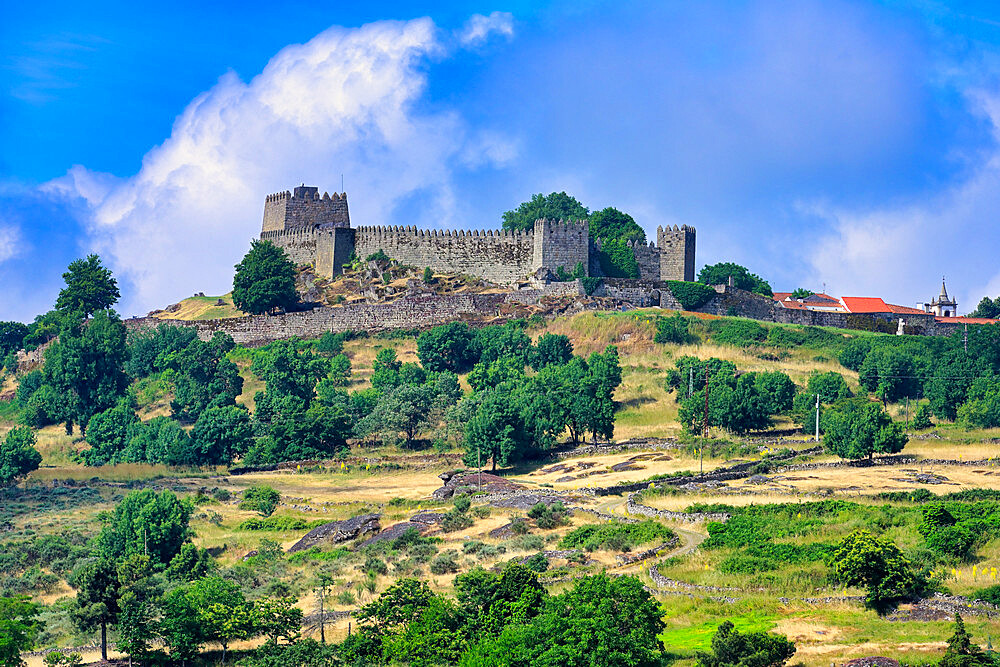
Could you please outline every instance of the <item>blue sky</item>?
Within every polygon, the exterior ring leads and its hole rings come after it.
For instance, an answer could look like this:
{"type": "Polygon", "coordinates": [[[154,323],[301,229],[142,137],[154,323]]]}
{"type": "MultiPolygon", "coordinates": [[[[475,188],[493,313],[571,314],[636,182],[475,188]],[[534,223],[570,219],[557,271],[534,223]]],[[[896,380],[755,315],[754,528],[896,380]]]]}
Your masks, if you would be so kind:
{"type": "Polygon", "coordinates": [[[98,251],[121,279],[124,315],[140,314],[200,291],[214,295],[229,291],[233,267],[259,229],[264,195],[305,182],[333,192],[345,179],[354,223],[463,228],[496,227],[501,213],[536,192],[567,190],[593,209],[613,205],[631,213],[650,234],[658,224],[690,224],[698,227],[698,262],[739,261],[770,280],[775,289],[807,287],[844,295],[878,295],[909,305],[936,295],[943,274],[965,310],[1000,291],[1000,146],[1000,10],[986,3],[808,1],[796,2],[697,2],[300,3],[169,3],[156,8],[124,3],[54,3],[8,6],[0,30],[0,319],[28,320],[51,307],[68,261],[98,251]]]}

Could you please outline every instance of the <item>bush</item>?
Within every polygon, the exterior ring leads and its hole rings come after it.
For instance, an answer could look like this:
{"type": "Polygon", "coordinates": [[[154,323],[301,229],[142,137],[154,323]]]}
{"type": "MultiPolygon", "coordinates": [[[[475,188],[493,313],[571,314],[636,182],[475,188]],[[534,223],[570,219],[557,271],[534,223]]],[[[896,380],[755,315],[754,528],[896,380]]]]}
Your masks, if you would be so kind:
{"type": "Polygon", "coordinates": [[[662,344],[670,343],[677,344],[684,344],[690,342],[693,338],[688,329],[688,321],[678,313],[671,317],[659,318],[657,321],[657,331],[654,337],[654,342],[662,344]]]}
{"type": "Polygon", "coordinates": [[[972,599],[979,600],[995,605],[1000,606],[1000,584],[977,590],[970,596],[972,599]]]}
{"type": "Polygon", "coordinates": [[[676,281],[666,281],[668,289],[674,297],[681,305],[684,310],[691,311],[696,310],[707,303],[707,302],[718,293],[711,287],[698,282],[676,281]]]}
{"type": "Polygon", "coordinates": [[[537,573],[545,572],[549,566],[548,558],[543,553],[537,553],[524,561],[524,565],[529,569],[537,573]]]}
{"type": "Polygon", "coordinates": [[[930,408],[928,404],[921,404],[914,413],[912,423],[912,427],[917,430],[921,430],[933,427],[930,408]]]}
{"type": "Polygon", "coordinates": [[[456,552],[452,550],[448,550],[439,554],[432,560],[429,568],[432,574],[440,575],[444,574],[457,572],[459,567],[456,556],[456,552]]]}
{"type": "Polygon", "coordinates": [[[757,632],[739,633],[731,622],[727,621],[720,625],[711,642],[711,653],[697,652],[697,667],[780,667],[796,653],[795,645],[783,635],[766,632],[757,632]]]}
{"type": "Polygon", "coordinates": [[[629,247],[626,241],[618,239],[604,239],[598,252],[598,257],[602,272],[607,276],[613,278],[638,278],[640,274],[633,249],[629,247]]]}
{"type": "Polygon", "coordinates": [[[767,330],[757,322],[752,320],[735,320],[724,323],[712,336],[714,342],[739,347],[748,347],[759,344],[767,338],[767,330]]]}
{"type": "Polygon", "coordinates": [[[341,354],[343,350],[343,344],[347,337],[345,333],[334,333],[329,331],[322,334],[318,340],[315,348],[317,352],[325,356],[331,357],[341,354]]]}
{"type": "Polygon", "coordinates": [[[664,541],[674,536],[673,531],[659,523],[651,520],[645,520],[634,524],[627,524],[616,522],[605,524],[587,524],[574,529],[565,535],[559,543],[560,549],[584,549],[589,551],[614,547],[621,550],[656,541],[664,541]]]}
{"type": "Polygon", "coordinates": [[[244,490],[243,499],[239,504],[239,508],[248,511],[255,511],[266,517],[270,516],[277,507],[280,500],[280,493],[271,487],[266,485],[256,485],[244,490]]]}

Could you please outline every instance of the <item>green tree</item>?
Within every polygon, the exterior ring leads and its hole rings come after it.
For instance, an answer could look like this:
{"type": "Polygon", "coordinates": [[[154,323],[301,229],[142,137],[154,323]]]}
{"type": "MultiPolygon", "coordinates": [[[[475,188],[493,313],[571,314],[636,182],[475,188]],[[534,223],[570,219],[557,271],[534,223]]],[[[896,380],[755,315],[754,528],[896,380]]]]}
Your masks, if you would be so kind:
{"type": "Polygon", "coordinates": [[[911,564],[893,542],[886,538],[876,536],[866,530],[856,530],[843,539],[831,556],[835,579],[847,586],[857,586],[866,588],[865,605],[882,614],[899,602],[913,597],[926,587],[926,582],[916,574],[911,564]]]}
{"type": "Polygon", "coordinates": [[[254,314],[271,313],[277,309],[287,309],[299,302],[295,287],[296,268],[283,249],[266,240],[253,240],[249,251],[235,268],[233,295],[234,305],[243,312],[254,314]]]}
{"type": "Polygon", "coordinates": [[[394,663],[411,665],[415,667],[431,667],[444,664],[455,664],[466,650],[468,639],[462,614],[454,602],[446,598],[435,596],[421,613],[400,632],[386,637],[383,643],[385,658],[394,663]]]}
{"type": "Polygon", "coordinates": [[[292,642],[299,638],[303,615],[302,610],[294,606],[297,601],[294,597],[266,597],[253,602],[253,626],[256,632],[265,636],[271,644],[277,644],[279,637],[287,642],[292,642]]]}
{"type": "Polygon", "coordinates": [[[931,377],[926,380],[923,389],[924,396],[928,399],[931,413],[938,418],[952,421],[956,420],[959,406],[966,401],[969,389],[975,377],[990,374],[989,369],[981,358],[974,358],[960,350],[954,350],[940,358],[934,365],[931,377]]]}
{"type": "Polygon", "coordinates": [[[939,663],[939,667],[991,667],[997,663],[977,645],[972,643],[971,637],[966,628],[962,618],[956,611],[955,618],[955,628],[954,633],[947,641],[947,648],[944,655],[939,663]]]}
{"type": "Polygon", "coordinates": [[[159,633],[170,652],[170,656],[176,661],[186,662],[196,657],[202,644],[206,641],[206,632],[199,614],[199,600],[195,599],[191,589],[192,584],[171,589],[163,597],[161,601],[162,616],[159,622],[159,633]]]}
{"type": "Polygon", "coordinates": [[[378,351],[373,363],[373,372],[370,378],[370,382],[373,387],[380,391],[384,391],[398,386],[401,382],[399,375],[401,364],[398,360],[396,352],[393,348],[383,348],[378,351]]]}
{"type": "Polygon", "coordinates": [[[498,466],[506,466],[520,458],[528,445],[525,428],[518,407],[512,404],[508,391],[504,391],[502,386],[495,389],[483,391],[481,399],[473,416],[467,421],[464,432],[466,451],[463,459],[466,465],[474,466],[484,464],[490,459],[494,472],[498,466]]]}
{"type": "Polygon", "coordinates": [[[968,317],[977,318],[995,319],[1000,317],[1000,297],[993,299],[987,296],[984,296],[975,310],[969,313],[968,317]]]}
{"type": "Polygon", "coordinates": [[[86,465],[95,466],[116,463],[126,460],[126,451],[131,436],[139,422],[133,403],[126,397],[119,401],[116,406],[95,415],[90,421],[87,431],[87,441],[91,448],[81,454],[86,465]]]}
{"type": "Polygon", "coordinates": [[[730,262],[723,262],[712,265],[705,265],[698,274],[698,282],[708,285],[728,285],[729,279],[733,277],[734,287],[769,297],[773,295],[770,285],[760,277],[750,272],[746,267],[730,262]]]}
{"type": "Polygon", "coordinates": [[[381,434],[382,441],[395,441],[401,431],[404,435],[404,444],[408,447],[412,445],[419,431],[427,425],[433,404],[432,387],[426,385],[416,386],[404,384],[397,387],[385,390],[372,412],[357,424],[356,430],[362,434],[381,434]]]}
{"type": "Polygon", "coordinates": [[[229,406],[213,407],[203,411],[190,433],[200,465],[227,464],[248,451],[253,438],[252,424],[248,411],[244,406],[229,406]]]}
{"type": "Polygon", "coordinates": [[[158,628],[157,624],[159,591],[152,580],[152,570],[150,558],[146,555],[134,554],[120,562],[117,569],[119,592],[118,636],[117,648],[132,658],[145,659],[148,655],[157,635],[158,628]]]}
{"type": "Polygon", "coordinates": [[[256,356],[251,368],[252,372],[267,384],[267,393],[280,396],[294,396],[304,401],[307,408],[311,404],[317,382],[330,372],[330,361],[299,345],[296,339],[272,342],[256,356]]]}
{"type": "Polygon", "coordinates": [[[873,393],[884,402],[896,402],[905,397],[919,397],[922,384],[916,379],[917,373],[914,357],[904,351],[892,348],[876,348],[871,351],[859,370],[859,380],[862,387],[873,393]]]}
{"type": "Polygon", "coordinates": [[[273,488],[267,485],[255,485],[246,489],[243,494],[243,500],[239,503],[239,508],[248,511],[255,511],[265,517],[270,516],[276,509],[280,501],[280,493],[273,488]]]}
{"type": "Polygon", "coordinates": [[[729,620],[720,625],[711,642],[711,653],[697,652],[697,667],[779,667],[792,657],[796,650],[795,645],[783,635],[766,632],[758,632],[740,633],[729,620]]]}
{"type": "Polygon", "coordinates": [[[567,336],[560,334],[545,333],[539,337],[531,358],[531,365],[536,371],[550,364],[566,364],[573,356],[573,344],[567,336]]]}
{"type": "Polygon", "coordinates": [[[532,342],[522,327],[517,322],[483,327],[475,332],[475,345],[479,352],[478,362],[483,363],[490,363],[505,357],[513,357],[520,360],[522,367],[529,361],[532,351],[532,342]]]}
{"type": "Polygon", "coordinates": [[[613,278],[628,278],[633,279],[639,277],[639,270],[634,251],[625,240],[611,238],[602,240],[598,254],[598,259],[603,275],[613,278]]]}
{"type": "Polygon", "coordinates": [[[119,582],[114,562],[107,557],[101,556],[85,563],[74,571],[68,582],[77,590],[76,605],[72,613],[72,621],[81,630],[87,632],[100,628],[101,652],[102,660],[107,661],[107,627],[117,622],[119,612],[118,597],[119,582]]]}
{"type": "Polygon", "coordinates": [[[115,563],[135,554],[149,555],[155,567],[166,566],[179,552],[182,546],[190,537],[189,520],[193,507],[190,501],[180,499],[171,491],[156,492],[148,489],[129,493],[118,504],[108,523],[103,528],[97,539],[98,552],[115,563]]]}
{"type": "Polygon", "coordinates": [[[872,458],[875,453],[884,454],[897,453],[903,449],[908,439],[901,425],[894,422],[879,404],[860,400],[849,399],[837,403],[823,415],[824,449],[828,452],[846,459],[872,458]]]}
{"type": "Polygon", "coordinates": [[[644,243],[646,239],[644,230],[635,221],[630,215],[612,207],[607,208],[594,212],[590,217],[589,231],[591,238],[614,239],[627,242],[644,243]]]}
{"type": "Polygon", "coordinates": [[[841,374],[834,371],[822,372],[817,371],[810,375],[808,380],[807,391],[811,395],[819,394],[821,402],[827,403],[831,403],[841,399],[852,397],[852,394],[844,378],[841,374]]]}
{"type": "Polygon", "coordinates": [[[502,229],[507,230],[532,230],[536,220],[543,219],[556,221],[563,220],[588,220],[590,216],[589,210],[573,197],[565,192],[553,192],[548,195],[536,194],[528,201],[520,204],[516,209],[505,212],[502,216],[502,229]]]}
{"type": "Polygon", "coordinates": [[[216,562],[207,549],[201,548],[191,543],[184,543],[177,555],[170,562],[165,572],[169,578],[178,581],[194,581],[209,575],[218,567],[216,562]]]}
{"type": "Polygon", "coordinates": [[[125,391],[128,381],[123,369],[127,354],[125,329],[121,321],[111,312],[98,311],[87,326],[72,327],[62,332],[60,339],[46,350],[43,374],[44,383],[53,387],[61,396],[67,432],[71,434],[74,421],[84,430],[92,416],[114,406],[125,391]]]}
{"type": "Polygon", "coordinates": [[[542,612],[527,624],[516,623],[508,625],[495,637],[485,637],[458,662],[464,667],[529,667],[535,665],[574,667],[652,667],[661,664],[663,647],[657,636],[665,627],[659,605],[634,576],[612,577],[602,574],[580,579],[566,592],[548,599],[542,612]]]}
{"type": "Polygon", "coordinates": [[[622,374],[617,347],[610,344],[603,353],[592,353],[587,361],[592,389],[590,393],[588,428],[594,437],[609,439],[613,436],[615,405],[613,397],[616,390],[621,383],[622,374]]]}
{"type": "Polygon", "coordinates": [[[465,372],[478,360],[479,354],[474,335],[465,322],[452,322],[434,327],[420,334],[417,339],[417,355],[423,368],[432,372],[449,371],[455,373],[465,372]]]}
{"type": "Polygon", "coordinates": [[[375,600],[361,607],[358,611],[356,617],[361,624],[370,626],[382,633],[396,630],[412,622],[424,612],[436,596],[424,582],[410,578],[402,578],[390,586],[375,600]]]}
{"type": "Polygon", "coordinates": [[[42,459],[41,455],[35,448],[35,437],[30,428],[17,426],[11,429],[0,443],[0,487],[11,484],[18,478],[28,474],[39,467],[42,459]]]}
{"type": "Polygon", "coordinates": [[[784,414],[792,409],[796,390],[796,386],[789,376],[781,372],[775,371],[773,372],[761,372],[753,374],[754,386],[764,403],[764,410],[770,415],[784,414]]]}
{"type": "Polygon", "coordinates": [[[78,313],[87,318],[98,311],[108,309],[118,301],[120,295],[117,283],[111,271],[104,267],[99,256],[93,253],[85,258],[72,261],[63,277],[66,286],[59,292],[54,308],[64,313],[78,313]]]}
{"type": "MultiPolygon", "coordinates": [[[[223,651],[222,656],[223,664],[229,646],[232,642],[250,638],[258,634],[254,627],[254,611],[252,603],[247,602],[237,584],[217,576],[211,576],[196,581],[184,587],[184,595],[188,598],[189,608],[194,608],[199,627],[194,636],[182,637],[179,645],[189,645],[194,642],[213,641],[219,643],[223,651]]],[[[177,606],[182,609],[187,605],[182,603],[177,606]]]]}
{"type": "Polygon", "coordinates": [[[968,389],[966,402],[959,406],[956,419],[969,428],[991,428],[1000,425],[1000,377],[990,376],[975,379],[968,389]]]}
{"type": "Polygon", "coordinates": [[[341,354],[343,350],[344,343],[347,337],[344,332],[334,334],[331,330],[322,334],[317,341],[315,348],[318,353],[328,357],[332,357],[341,354]]]}
{"type": "Polygon", "coordinates": [[[39,629],[37,620],[38,608],[27,595],[10,597],[0,596],[0,663],[7,667],[20,667],[25,664],[21,658],[22,653],[31,650],[34,646],[34,641],[39,629]]]}
{"type": "Polygon", "coordinates": [[[804,288],[796,288],[790,295],[792,299],[805,299],[816,294],[812,291],[804,288]]]}
{"type": "Polygon", "coordinates": [[[925,403],[921,403],[914,413],[912,421],[912,427],[916,430],[923,430],[933,426],[931,419],[931,411],[929,405],[925,403]]]}
{"type": "Polygon", "coordinates": [[[11,353],[16,352],[22,348],[24,340],[29,331],[28,326],[20,322],[8,321],[0,321],[0,359],[2,359],[11,353]]]}

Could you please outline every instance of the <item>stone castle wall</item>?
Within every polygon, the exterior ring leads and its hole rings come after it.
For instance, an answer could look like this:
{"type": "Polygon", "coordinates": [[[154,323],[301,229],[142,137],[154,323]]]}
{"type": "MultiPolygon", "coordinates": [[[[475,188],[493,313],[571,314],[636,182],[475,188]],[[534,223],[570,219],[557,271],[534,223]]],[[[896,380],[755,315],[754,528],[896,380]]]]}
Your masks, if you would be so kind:
{"type": "Polygon", "coordinates": [[[321,232],[314,228],[298,228],[300,229],[262,231],[259,237],[263,240],[268,240],[284,249],[289,258],[296,264],[313,264],[317,258],[317,238],[321,232]]]}
{"type": "MultiPolygon", "coordinates": [[[[400,263],[450,273],[474,276],[498,284],[511,284],[535,275],[542,269],[557,274],[560,267],[571,274],[579,263],[587,275],[602,275],[596,251],[601,245],[589,239],[589,225],[585,222],[536,221],[532,230],[516,232],[419,230],[414,227],[351,227],[346,194],[320,195],[316,187],[304,186],[270,195],[265,200],[261,237],[283,247],[296,264],[312,264],[319,274],[331,277],[337,274],[352,251],[362,258],[380,250],[400,263]]],[[[694,227],[671,228],[657,228],[657,244],[629,244],[636,257],[640,279],[651,280],[671,279],[694,280],[694,227]]]]}
{"type": "Polygon", "coordinates": [[[417,267],[429,267],[440,272],[476,276],[493,283],[508,284],[524,279],[532,270],[534,236],[529,232],[509,232],[488,230],[472,231],[419,230],[414,227],[377,227],[355,227],[354,248],[357,256],[363,258],[380,250],[402,264],[417,267]]]}

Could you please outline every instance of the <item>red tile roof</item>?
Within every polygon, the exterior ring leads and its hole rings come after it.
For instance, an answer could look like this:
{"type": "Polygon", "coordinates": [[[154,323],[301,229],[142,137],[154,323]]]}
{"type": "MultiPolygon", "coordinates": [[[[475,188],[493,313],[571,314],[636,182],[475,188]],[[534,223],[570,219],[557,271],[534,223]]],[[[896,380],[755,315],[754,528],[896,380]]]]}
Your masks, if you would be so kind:
{"type": "Polygon", "coordinates": [[[854,313],[884,313],[891,312],[888,305],[879,297],[842,297],[842,301],[849,312],[854,313]]]}
{"type": "Polygon", "coordinates": [[[896,314],[927,314],[926,311],[920,309],[892,304],[887,304],[890,312],[896,314]]]}

